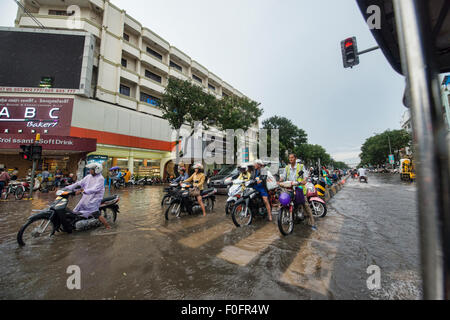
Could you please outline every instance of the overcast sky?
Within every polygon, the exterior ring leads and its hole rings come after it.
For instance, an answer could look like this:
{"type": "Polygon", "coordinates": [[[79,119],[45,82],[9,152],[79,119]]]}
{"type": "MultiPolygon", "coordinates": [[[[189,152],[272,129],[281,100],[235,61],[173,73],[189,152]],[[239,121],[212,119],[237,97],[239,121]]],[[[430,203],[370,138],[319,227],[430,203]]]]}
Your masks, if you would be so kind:
{"type": "MultiPolygon", "coordinates": [[[[354,0],[189,0],[165,0],[161,1],[127,0],[112,0],[114,4],[152,30],[252,99],[260,102],[264,112],[262,120],[275,115],[287,117],[307,132],[309,143],[322,145],[335,159],[352,163],[359,162],[360,147],[367,137],[388,129],[399,129],[401,117],[405,109],[402,104],[404,78],[395,73],[379,50],[360,56],[360,65],[352,69],[343,69],[340,48],[340,41],[350,36],[357,36],[359,51],[374,46],[375,42],[354,0]]],[[[16,13],[16,6],[13,0],[0,0],[0,26],[13,26],[16,13]]]]}

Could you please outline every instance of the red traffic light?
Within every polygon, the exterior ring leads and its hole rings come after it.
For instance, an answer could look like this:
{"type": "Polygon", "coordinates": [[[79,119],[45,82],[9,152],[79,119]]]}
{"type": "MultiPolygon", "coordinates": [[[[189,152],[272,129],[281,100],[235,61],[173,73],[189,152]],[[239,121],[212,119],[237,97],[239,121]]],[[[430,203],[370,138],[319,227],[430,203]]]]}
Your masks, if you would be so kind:
{"type": "Polygon", "coordinates": [[[353,42],[350,38],[350,40],[347,40],[345,43],[345,47],[347,48],[351,46],[353,46],[353,42]]]}

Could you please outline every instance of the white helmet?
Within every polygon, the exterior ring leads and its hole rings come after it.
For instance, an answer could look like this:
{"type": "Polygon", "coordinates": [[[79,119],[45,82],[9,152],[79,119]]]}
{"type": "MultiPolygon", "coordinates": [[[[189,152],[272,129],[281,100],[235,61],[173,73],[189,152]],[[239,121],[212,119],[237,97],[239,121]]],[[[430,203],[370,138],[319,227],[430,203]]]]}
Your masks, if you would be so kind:
{"type": "Polygon", "coordinates": [[[258,159],[254,161],[254,165],[258,164],[262,166],[264,166],[265,165],[263,161],[260,159],[258,159]]]}
{"type": "Polygon", "coordinates": [[[247,163],[243,163],[239,166],[239,170],[243,170],[247,171],[248,169],[248,164],[247,163]]]}
{"type": "Polygon", "coordinates": [[[201,163],[198,163],[194,165],[193,168],[193,169],[197,169],[197,168],[201,170],[203,169],[203,167],[201,163]]]}
{"type": "Polygon", "coordinates": [[[103,169],[102,165],[99,163],[94,162],[92,163],[91,163],[87,165],[86,166],[87,169],[94,169],[95,174],[99,174],[102,173],[103,169]]]}

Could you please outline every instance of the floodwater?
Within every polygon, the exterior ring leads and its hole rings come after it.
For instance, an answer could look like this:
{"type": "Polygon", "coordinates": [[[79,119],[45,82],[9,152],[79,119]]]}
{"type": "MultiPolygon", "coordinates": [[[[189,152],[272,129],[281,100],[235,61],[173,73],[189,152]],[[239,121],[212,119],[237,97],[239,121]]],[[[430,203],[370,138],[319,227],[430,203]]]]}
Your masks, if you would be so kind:
{"type": "MultiPolygon", "coordinates": [[[[200,215],[183,217],[166,222],[160,206],[164,188],[155,186],[132,188],[120,191],[120,214],[111,231],[102,227],[69,235],[60,233],[38,245],[21,248],[16,243],[16,233],[34,209],[42,209],[55,198],[54,193],[40,195],[32,201],[16,201],[0,202],[0,299],[421,299],[421,289],[416,198],[416,189],[414,185],[400,182],[398,175],[371,175],[368,184],[361,184],[350,179],[345,186],[328,204],[328,215],[318,221],[318,231],[313,231],[305,225],[296,225],[292,235],[283,238],[275,224],[256,218],[252,226],[238,229],[224,213],[225,196],[218,196],[215,209],[204,218],[200,215]],[[81,271],[81,290],[69,290],[66,284],[68,277],[67,268],[72,265],[79,266],[81,271]],[[381,288],[369,290],[367,268],[374,265],[380,268],[381,288]]],[[[76,198],[71,201],[71,208],[76,204],[76,198]]]]}

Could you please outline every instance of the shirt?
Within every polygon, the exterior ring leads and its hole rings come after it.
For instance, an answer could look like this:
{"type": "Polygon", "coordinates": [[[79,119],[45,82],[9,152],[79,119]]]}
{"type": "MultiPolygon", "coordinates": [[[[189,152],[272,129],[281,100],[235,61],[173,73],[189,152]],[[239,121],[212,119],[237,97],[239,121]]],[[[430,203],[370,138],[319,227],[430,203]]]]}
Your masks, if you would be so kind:
{"type": "Polygon", "coordinates": [[[8,173],[4,171],[4,173],[3,171],[0,175],[0,181],[7,182],[10,180],[10,177],[8,173]]]}
{"type": "Polygon", "coordinates": [[[191,177],[186,180],[185,181],[185,182],[189,182],[193,181],[193,185],[194,187],[198,187],[201,190],[203,190],[203,186],[205,181],[205,175],[202,173],[197,173],[199,174],[194,173],[191,177]]]}
{"type": "MultiPolygon", "coordinates": [[[[294,169],[290,164],[287,166],[291,167],[289,169],[289,176],[287,176],[287,171],[285,168],[284,178],[285,176],[286,181],[297,181],[298,177],[297,176],[297,163],[294,167],[294,169]]],[[[304,165],[302,169],[302,165],[300,163],[300,171],[304,170],[303,176],[303,180],[307,179],[309,176],[309,171],[307,170],[305,170],[304,165]]]]}
{"type": "Polygon", "coordinates": [[[363,177],[367,176],[366,169],[362,168],[361,168],[357,170],[359,171],[358,172],[359,176],[365,176],[363,177]]]}
{"type": "Polygon", "coordinates": [[[173,182],[176,183],[184,181],[190,178],[189,177],[189,176],[185,171],[184,175],[181,175],[174,180],[173,182]]]}

